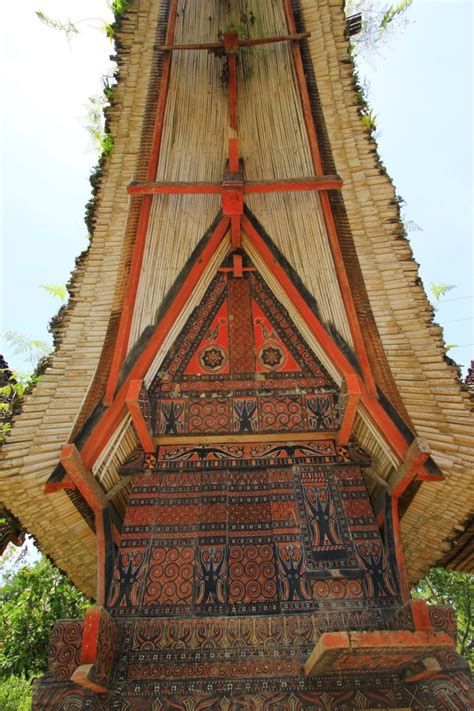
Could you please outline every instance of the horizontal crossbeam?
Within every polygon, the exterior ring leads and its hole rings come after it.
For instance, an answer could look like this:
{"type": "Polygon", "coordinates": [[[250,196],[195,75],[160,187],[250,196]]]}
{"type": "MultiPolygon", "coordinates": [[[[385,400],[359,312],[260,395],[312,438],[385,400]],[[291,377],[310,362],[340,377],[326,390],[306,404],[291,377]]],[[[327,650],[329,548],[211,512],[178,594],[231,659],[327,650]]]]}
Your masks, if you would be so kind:
{"type": "MultiPolygon", "coordinates": [[[[272,37],[249,39],[238,39],[237,43],[239,47],[251,47],[289,41],[299,41],[308,38],[311,34],[307,32],[272,37]]],[[[213,50],[225,50],[225,45],[223,40],[216,42],[202,43],[172,44],[158,45],[154,48],[160,51],[181,51],[204,50],[212,51],[213,50]]]]}
{"type": "MultiPolygon", "coordinates": [[[[243,194],[282,192],[319,191],[341,189],[343,184],[342,179],[336,175],[325,175],[321,176],[297,178],[284,180],[256,181],[244,181],[243,186],[243,194]]],[[[221,182],[170,182],[134,181],[127,187],[130,195],[177,194],[221,194],[224,188],[221,182]]]]}

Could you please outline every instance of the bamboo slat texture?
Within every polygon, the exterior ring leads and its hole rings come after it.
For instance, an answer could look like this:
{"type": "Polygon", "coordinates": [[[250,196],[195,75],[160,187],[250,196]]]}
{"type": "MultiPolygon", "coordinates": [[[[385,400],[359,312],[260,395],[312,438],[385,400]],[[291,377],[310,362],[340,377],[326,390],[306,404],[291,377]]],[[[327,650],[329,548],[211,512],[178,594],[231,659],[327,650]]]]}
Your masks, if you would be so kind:
{"type": "MultiPolygon", "coordinates": [[[[161,55],[153,48],[164,36],[168,0],[135,0],[123,19],[119,34],[120,77],[109,116],[115,151],[106,161],[97,196],[93,238],[87,253],[78,260],[70,302],[60,325],[59,346],[45,375],[24,406],[1,456],[0,498],[37,538],[39,544],[86,593],[93,594],[95,582],[95,537],[65,492],[44,495],[44,485],[58,463],[61,446],[77,434],[102,394],[126,285],[140,202],[127,196],[127,184],[145,177],[160,80],[161,55]]],[[[345,181],[342,193],[351,233],[369,299],[361,306],[372,311],[389,366],[418,436],[426,438],[447,481],[422,484],[404,516],[402,526],[410,579],[417,579],[445,553],[455,532],[467,517],[473,503],[474,439],[472,404],[460,388],[456,370],[447,363],[440,328],[432,323],[432,311],[417,278],[417,269],[407,241],[400,238],[392,184],[380,170],[371,143],[358,114],[341,0],[298,0],[306,30],[312,33],[307,43],[336,170],[345,181]]],[[[239,134],[246,178],[254,180],[311,176],[313,172],[291,55],[286,43],[244,50],[239,69],[239,134]]],[[[223,60],[203,51],[174,52],[157,181],[220,181],[224,170],[229,133],[223,60]]],[[[251,195],[249,206],[317,302],[322,320],[333,325],[350,346],[351,338],[318,198],[314,193],[251,195]]],[[[220,208],[219,196],[154,196],[129,345],[134,345],[147,325],[152,325],[167,293],[220,208]]],[[[180,0],[175,42],[209,42],[248,11],[247,0],[180,0]]],[[[94,467],[94,474],[108,492],[118,485],[118,467],[137,443],[133,427],[126,417],[114,433],[94,467]]],[[[227,236],[209,263],[201,280],[155,357],[144,382],[149,383],[231,245],[227,236]]],[[[373,458],[373,471],[385,480],[398,465],[385,442],[362,410],[356,420],[355,437],[373,458]]],[[[305,323],[248,239],[242,244],[311,347],[335,379],[342,380],[305,323]]],[[[282,0],[253,2],[256,20],[249,30],[251,36],[287,34],[282,0]]],[[[118,512],[124,511],[126,488],[113,499],[118,512]]],[[[378,484],[368,474],[367,483],[375,495],[378,484]]]]}

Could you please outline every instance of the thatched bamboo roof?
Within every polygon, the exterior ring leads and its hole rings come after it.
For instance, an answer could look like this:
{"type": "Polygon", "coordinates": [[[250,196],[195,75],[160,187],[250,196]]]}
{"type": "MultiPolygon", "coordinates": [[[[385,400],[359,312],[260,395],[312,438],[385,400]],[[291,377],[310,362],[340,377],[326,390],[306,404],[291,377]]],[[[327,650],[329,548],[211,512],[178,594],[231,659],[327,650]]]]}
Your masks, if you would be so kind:
{"type": "MultiPolygon", "coordinates": [[[[356,310],[374,376],[400,430],[426,439],[445,481],[416,483],[403,503],[402,531],[410,579],[418,579],[449,550],[456,529],[472,511],[472,473],[474,469],[474,432],[471,400],[460,384],[457,370],[446,357],[441,330],[433,321],[433,313],[420,281],[409,243],[402,233],[393,186],[381,166],[358,112],[354,75],[341,0],[295,0],[297,30],[312,33],[302,44],[302,53],[325,174],[337,172],[344,181],[341,196],[332,196],[332,207],[356,310]]],[[[93,240],[75,271],[70,302],[59,324],[58,346],[46,375],[26,402],[1,457],[0,497],[42,547],[87,594],[94,592],[95,536],[87,510],[77,494],[60,490],[46,495],[44,485],[58,468],[61,446],[74,440],[80,449],[107,409],[102,402],[119,325],[142,198],[127,196],[129,182],[145,179],[161,79],[162,56],[154,47],[165,39],[169,0],[134,0],[122,21],[118,37],[120,76],[108,117],[115,150],[104,164],[95,202],[93,240]]],[[[239,111],[241,150],[247,180],[283,179],[314,174],[290,45],[283,43],[247,50],[239,67],[239,111]]],[[[173,54],[160,158],[155,179],[161,181],[220,181],[227,151],[226,95],[222,83],[222,61],[213,54],[192,51],[173,54]]],[[[294,271],[303,292],[313,299],[322,322],[349,353],[355,346],[317,192],[249,195],[247,205],[272,242],[279,259],[294,271]]],[[[128,345],[128,365],[132,364],[171,301],[170,290],[199,256],[204,236],[221,208],[217,195],[154,195],[128,345]]],[[[239,24],[241,7],[218,0],[179,1],[175,43],[212,41],[231,23],[239,24]]],[[[122,416],[91,468],[105,493],[118,489],[120,465],[138,444],[129,415],[122,416]]],[[[401,463],[370,417],[361,410],[356,419],[354,437],[371,454],[374,474],[386,480],[401,463]]],[[[199,281],[144,376],[148,383],[231,246],[227,236],[210,258],[199,281]]],[[[325,363],[328,357],[249,240],[242,244],[307,341],[325,363]]],[[[253,32],[263,37],[287,33],[283,1],[260,0],[253,32]]],[[[126,506],[126,488],[112,498],[118,517],[126,506]]],[[[369,474],[369,487],[376,497],[378,484],[369,474]]]]}

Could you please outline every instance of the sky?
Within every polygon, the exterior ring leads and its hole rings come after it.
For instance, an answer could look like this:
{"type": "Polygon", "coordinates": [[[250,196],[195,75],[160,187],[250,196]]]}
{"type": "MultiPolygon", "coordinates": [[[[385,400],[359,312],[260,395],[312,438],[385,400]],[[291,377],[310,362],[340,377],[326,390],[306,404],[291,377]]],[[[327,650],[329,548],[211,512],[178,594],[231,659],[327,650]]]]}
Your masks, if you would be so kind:
{"type": "MultiPolygon", "coordinates": [[[[85,205],[90,196],[89,175],[98,158],[85,127],[88,97],[102,94],[102,75],[113,72],[109,58],[114,48],[100,28],[101,20],[110,18],[105,0],[21,0],[2,7],[2,76],[1,237],[0,241],[1,277],[0,348],[14,370],[30,370],[30,364],[14,353],[2,335],[10,330],[51,342],[46,326],[59,307],[59,301],[40,288],[42,284],[65,284],[74,265],[74,260],[87,245],[87,233],[83,218],[85,205]],[[53,18],[79,21],[80,34],[70,40],[42,24],[34,13],[38,8],[53,18]]],[[[377,117],[377,133],[380,153],[398,193],[406,202],[405,215],[423,229],[410,233],[410,240],[426,289],[431,282],[456,285],[439,301],[436,319],[445,329],[445,343],[457,345],[449,355],[465,367],[474,356],[473,281],[472,143],[473,2],[415,0],[407,14],[408,26],[392,38],[390,46],[363,66],[370,82],[370,102],[377,117]]]]}

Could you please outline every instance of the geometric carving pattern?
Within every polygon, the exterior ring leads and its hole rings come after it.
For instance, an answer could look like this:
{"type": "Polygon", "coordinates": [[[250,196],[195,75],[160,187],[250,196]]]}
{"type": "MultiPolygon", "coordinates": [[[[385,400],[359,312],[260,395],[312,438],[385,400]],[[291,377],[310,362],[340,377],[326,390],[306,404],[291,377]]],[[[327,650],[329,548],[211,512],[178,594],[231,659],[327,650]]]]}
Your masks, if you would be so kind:
{"type": "Polygon", "coordinates": [[[309,350],[291,321],[288,314],[275,298],[258,274],[248,271],[238,279],[219,273],[213,280],[202,301],[192,314],[169,352],[148,392],[150,407],[146,410],[157,413],[152,427],[155,434],[162,435],[243,433],[248,432],[268,432],[336,431],[338,424],[338,389],[322,365],[309,350]]]}

